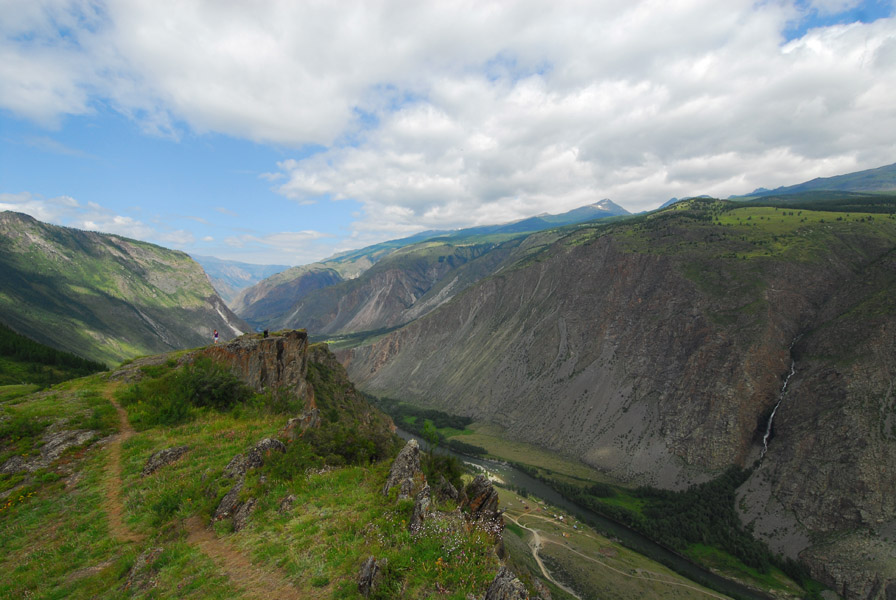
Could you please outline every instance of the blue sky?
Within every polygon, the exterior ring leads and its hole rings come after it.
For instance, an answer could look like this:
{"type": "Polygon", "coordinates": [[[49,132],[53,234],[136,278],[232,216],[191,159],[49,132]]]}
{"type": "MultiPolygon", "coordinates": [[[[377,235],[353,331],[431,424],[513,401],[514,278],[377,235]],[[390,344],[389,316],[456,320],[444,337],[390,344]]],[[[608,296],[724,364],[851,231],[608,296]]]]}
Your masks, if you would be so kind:
{"type": "Polygon", "coordinates": [[[751,1],[454,2],[228,3],[189,1],[124,2],[0,0],[0,210],[19,210],[52,223],[121,234],[198,254],[266,264],[305,264],[345,250],[426,230],[502,222],[545,212],[556,213],[608,198],[634,212],[656,207],[669,198],[708,193],[722,197],[896,162],[896,25],[893,2],[841,0],[751,1]]]}

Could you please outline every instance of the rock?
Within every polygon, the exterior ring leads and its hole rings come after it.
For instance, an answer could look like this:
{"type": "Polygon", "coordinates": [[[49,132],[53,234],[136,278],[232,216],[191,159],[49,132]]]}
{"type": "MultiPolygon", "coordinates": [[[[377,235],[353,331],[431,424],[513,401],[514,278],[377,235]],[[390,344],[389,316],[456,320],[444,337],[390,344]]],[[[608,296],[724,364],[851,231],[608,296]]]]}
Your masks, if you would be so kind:
{"type": "Polygon", "coordinates": [[[190,446],[180,446],[164,449],[156,452],[151,455],[147,461],[141,473],[142,476],[150,475],[160,468],[172,463],[189,451],[190,446]]]}
{"type": "Polygon", "coordinates": [[[257,468],[263,466],[266,457],[273,452],[286,452],[286,446],[278,440],[270,438],[265,438],[260,441],[244,455],[240,454],[236,455],[224,468],[224,476],[229,478],[236,479],[243,477],[250,468],[257,468]]]}
{"type": "Polygon", "coordinates": [[[0,467],[0,474],[10,474],[28,470],[28,463],[25,459],[18,455],[15,455],[3,463],[2,467],[0,467]]]}
{"type": "Polygon", "coordinates": [[[201,353],[227,365],[231,371],[249,385],[255,391],[260,393],[266,390],[285,390],[306,401],[313,392],[306,379],[308,360],[308,342],[307,333],[303,331],[289,331],[264,338],[254,335],[245,335],[235,339],[228,343],[205,348],[201,353]]]}
{"type": "Polygon", "coordinates": [[[528,600],[529,596],[525,587],[519,579],[508,569],[503,565],[487,590],[484,600],[528,600]]]}
{"type": "Polygon", "coordinates": [[[440,480],[435,492],[436,498],[440,501],[452,500],[456,502],[460,502],[461,498],[460,492],[442,475],[440,475],[440,480]]]}
{"type": "Polygon", "coordinates": [[[416,440],[410,439],[395,459],[384,487],[383,494],[387,496],[393,487],[399,487],[398,499],[406,499],[411,497],[418,481],[426,482],[420,465],[419,446],[416,440]]]}
{"type": "Polygon", "coordinates": [[[240,531],[248,524],[248,520],[257,503],[257,499],[253,498],[249,498],[246,502],[240,505],[233,517],[233,525],[234,531],[240,531]]]}
{"type": "Polygon", "coordinates": [[[427,483],[415,497],[415,504],[412,516],[409,523],[408,530],[414,533],[420,530],[427,514],[431,509],[431,496],[430,487],[427,483]]]}
{"type": "Polygon", "coordinates": [[[286,426],[281,433],[285,437],[292,440],[297,439],[302,436],[307,429],[312,428],[319,428],[321,423],[320,411],[316,406],[304,412],[298,417],[289,419],[286,426]]]}
{"type": "Polygon", "coordinates": [[[494,488],[492,482],[483,475],[477,475],[475,479],[466,487],[465,492],[468,499],[463,506],[469,510],[470,520],[492,520],[501,515],[498,507],[499,497],[497,492],[494,488]]]}
{"type": "Polygon", "coordinates": [[[270,438],[266,438],[259,441],[249,452],[247,458],[247,464],[248,468],[257,468],[263,466],[266,457],[271,455],[273,452],[286,453],[286,446],[278,440],[270,438]]]}
{"type": "Polygon", "coordinates": [[[537,600],[552,600],[552,595],[549,589],[545,583],[538,578],[533,576],[532,581],[533,586],[537,595],[537,600]]]}
{"type": "Polygon", "coordinates": [[[388,565],[388,560],[384,558],[380,560],[375,559],[372,555],[365,561],[360,571],[358,579],[358,589],[361,594],[366,597],[375,592],[378,587],[381,583],[386,569],[388,565]]]}
{"type": "Polygon", "coordinates": [[[224,519],[234,514],[239,508],[239,494],[243,486],[244,481],[242,479],[234,485],[222,499],[215,511],[212,517],[213,522],[224,519]]]}
{"type": "Polygon", "coordinates": [[[278,512],[282,514],[292,510],[294,504],[297,498],[294,494],[289,494],[282,499],[279,505],[278,512]]]}
{"type": "Polygon", "coordinates": [[[145,551],[138,556],[129,572],[128,577],[124,585],[124,589],[129,590],[144,590],[155,587],[155,571],[152,567],[156,560],[163,551],[162,547],[155,547],[145,551]]]}

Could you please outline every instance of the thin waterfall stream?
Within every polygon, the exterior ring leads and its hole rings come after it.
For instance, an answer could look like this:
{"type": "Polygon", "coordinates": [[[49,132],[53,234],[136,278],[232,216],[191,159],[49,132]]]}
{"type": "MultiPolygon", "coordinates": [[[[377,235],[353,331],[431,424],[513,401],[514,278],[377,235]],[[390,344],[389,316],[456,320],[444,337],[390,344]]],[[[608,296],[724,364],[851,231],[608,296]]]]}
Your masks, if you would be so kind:
{"type": "MultiPolygon", "coordinates": [[[[782,403],[786,395],[789,382],[797,370],[795,368],[796,361],[792,358],[790,371],[785,379],[778,397],[777,403],[775,405],[767,423],[766,430],[762,440],[763,448],[758,459],[762,460],[768,449],[768,443],[772,430],[773,422],[775,415],[782,403]]],[[[793,348],[799,337],[797,337],[791,342],[790,349],[791,357],[793,348]]]]}

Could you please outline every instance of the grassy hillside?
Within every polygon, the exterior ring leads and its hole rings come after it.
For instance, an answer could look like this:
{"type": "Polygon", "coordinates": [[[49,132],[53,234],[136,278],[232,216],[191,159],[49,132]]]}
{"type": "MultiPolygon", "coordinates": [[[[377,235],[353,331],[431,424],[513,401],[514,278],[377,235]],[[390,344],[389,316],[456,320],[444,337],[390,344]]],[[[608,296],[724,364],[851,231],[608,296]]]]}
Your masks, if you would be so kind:
{"type": "Polygon", "coordinates": [[[498,569],[492,534],[449,516],[432,518],[420,532],[407,530],[414,503],[383,496],[382,489],[395,445],[390,433],[371,437],[379,425],[358,422],[355,414],[339,409],[345,381],[336,362],[312,360],[308,371],[324,423],[288,444],[285,454],[268,455],[262,467],[248,471],[239,498],[258,498],[247,527],[235,532],[228,520],[208,524],[216,506],[233,483],[221,475],[231,459],[266,437],[277,437],[294,406],[285,406],[274,396],[252,394],[211,363],[182,368],[176,355],[140,359],[122,371],[88,377],[56,386],[50,392],[0,403],[0,533],[4,541],[0,569],[13,576],[0,579],[0,597],[85,598],[358,598],[357,573],[368,556],[389,560],[376,598],[480,597],[498,569]],[[50,436],[86,432],[59,456],[28,471],[8,467],[19,460],[28,461],[46,454],[50,436]],[[186,455],[148,475],[141,474],[149,457],[159,449],[188,446],[186,455]],[[210,388],[217,402],[206,402],[210,388]]]}
{"type": "Polygon", "coordinates": [[[0,319],[15,330],[41,343],[107,364],[114,364],[125,358],[209,343],[216,328],[223,339],[229,339],[249,328],[225,306],[214,290],[202,269],[186,254],[118,236],[88,232],[45,224],[20,213],[0,212],[0,278],[4,283],[0,296],[0,319]]]}

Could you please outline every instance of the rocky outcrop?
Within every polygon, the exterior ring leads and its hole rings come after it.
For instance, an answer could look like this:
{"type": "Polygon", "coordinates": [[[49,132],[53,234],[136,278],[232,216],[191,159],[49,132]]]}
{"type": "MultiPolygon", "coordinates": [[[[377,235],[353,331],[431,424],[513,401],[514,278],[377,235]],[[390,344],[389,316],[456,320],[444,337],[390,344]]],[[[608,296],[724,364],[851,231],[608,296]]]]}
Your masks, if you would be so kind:
{"type": "Polygon", "coordinates": [[[410,439],[393,462],[389,475],[383,489],[383,494],[387,496],[394,487],[398,489],[398,499],[405,499],[410,498],[414,495],[414,491],[422,486],[425,480],[420,463],[420,449],[416,440],[410,439]]]}
{"type": "Polygon", "coordinates": [[[475,477],[465,488],[465,494],[467,499],[462,506],[466,512],[470,521],[483,523],[494,527],[499,534],[503,529],[503,519],[502,512],[498,509],[499,497],[491,481],[481,474],[475,477]]]}
{"type": "Polygon", "coordinates": [[[309,402],[313,396],[313,390],[306,380],[308,365],[308,337],[304,331],[288,331],[283,333],[265,338],[259,334],[244,335],[226,344],[220,344],[203,349],[200,353],[210,357],[216,361],[228,365],[231,371],[257,392],[285,391],[309,402]]]}
{"type": "Polygon", "coordinates": [[[502,566],[487,590],[484,600],[529,600],[528,592],[522,582],[506,567],[502,566]]]}
{"type": "Polygon", "coordinates": [[[185,446],[174,447],[161,450],[154,453],[148,458],[140,474],[145,477],[153,473],[159,469],[174,462],[189,451],[191,447],[185,446]]]}
{"type": "Polygon", "coordinates": [[[430,512],[432,503],[431,496],[430,486],[426,484],[415,497],[415,503],[412,514],[408,527],[409,531],[414,532],[419,531],[422,526],[427,514],[430,512]]]}
{"type": "Polygon", "coordinates": [[[212,522],[232,518],[234,530],[238,531],[246,525],[249,517],[257,502],[256,498],[249,498],[244,501],[240,501],[240,494],[244,486],[246,475],[249,470],[261,467],[272,453],[282,453],[286,451],[285,445],[277,439],[265,438],[254,445],[247,453],[235,455],[224,468],[222,476],[235,482],[219,503],[212,517],[212,522]]]}
{"type": "Polygon", "coordinates": [[[464,499],[459,491],[442,475],[440,475],[440,479],[438,484],[435,489],[435,495],[437,500],[442,501],[450,500],[460,504],[464,499]]]}
{"type": "Polygon", "coordinates": [[[41,438],[43,443],[38,454],[28,458],[16,455],[7,460],[0,468],[0,474],[8,474],[26,471],[31,472],[45,468],[60,457],[65,450],[87,443],[96,436],[96,432],[91,430],[60,430],[56,431],[48,430],[41,438]]]}
{"type": "Polygon", "coordinates": [[[358,578],[358,590],[362,595],[366,597],[375,592],[376,592],[383,579],[386,570],[388,566],[388,560],[385,558],[377,560],[374,556],[370,556],[362,566],[358,578]]]}

